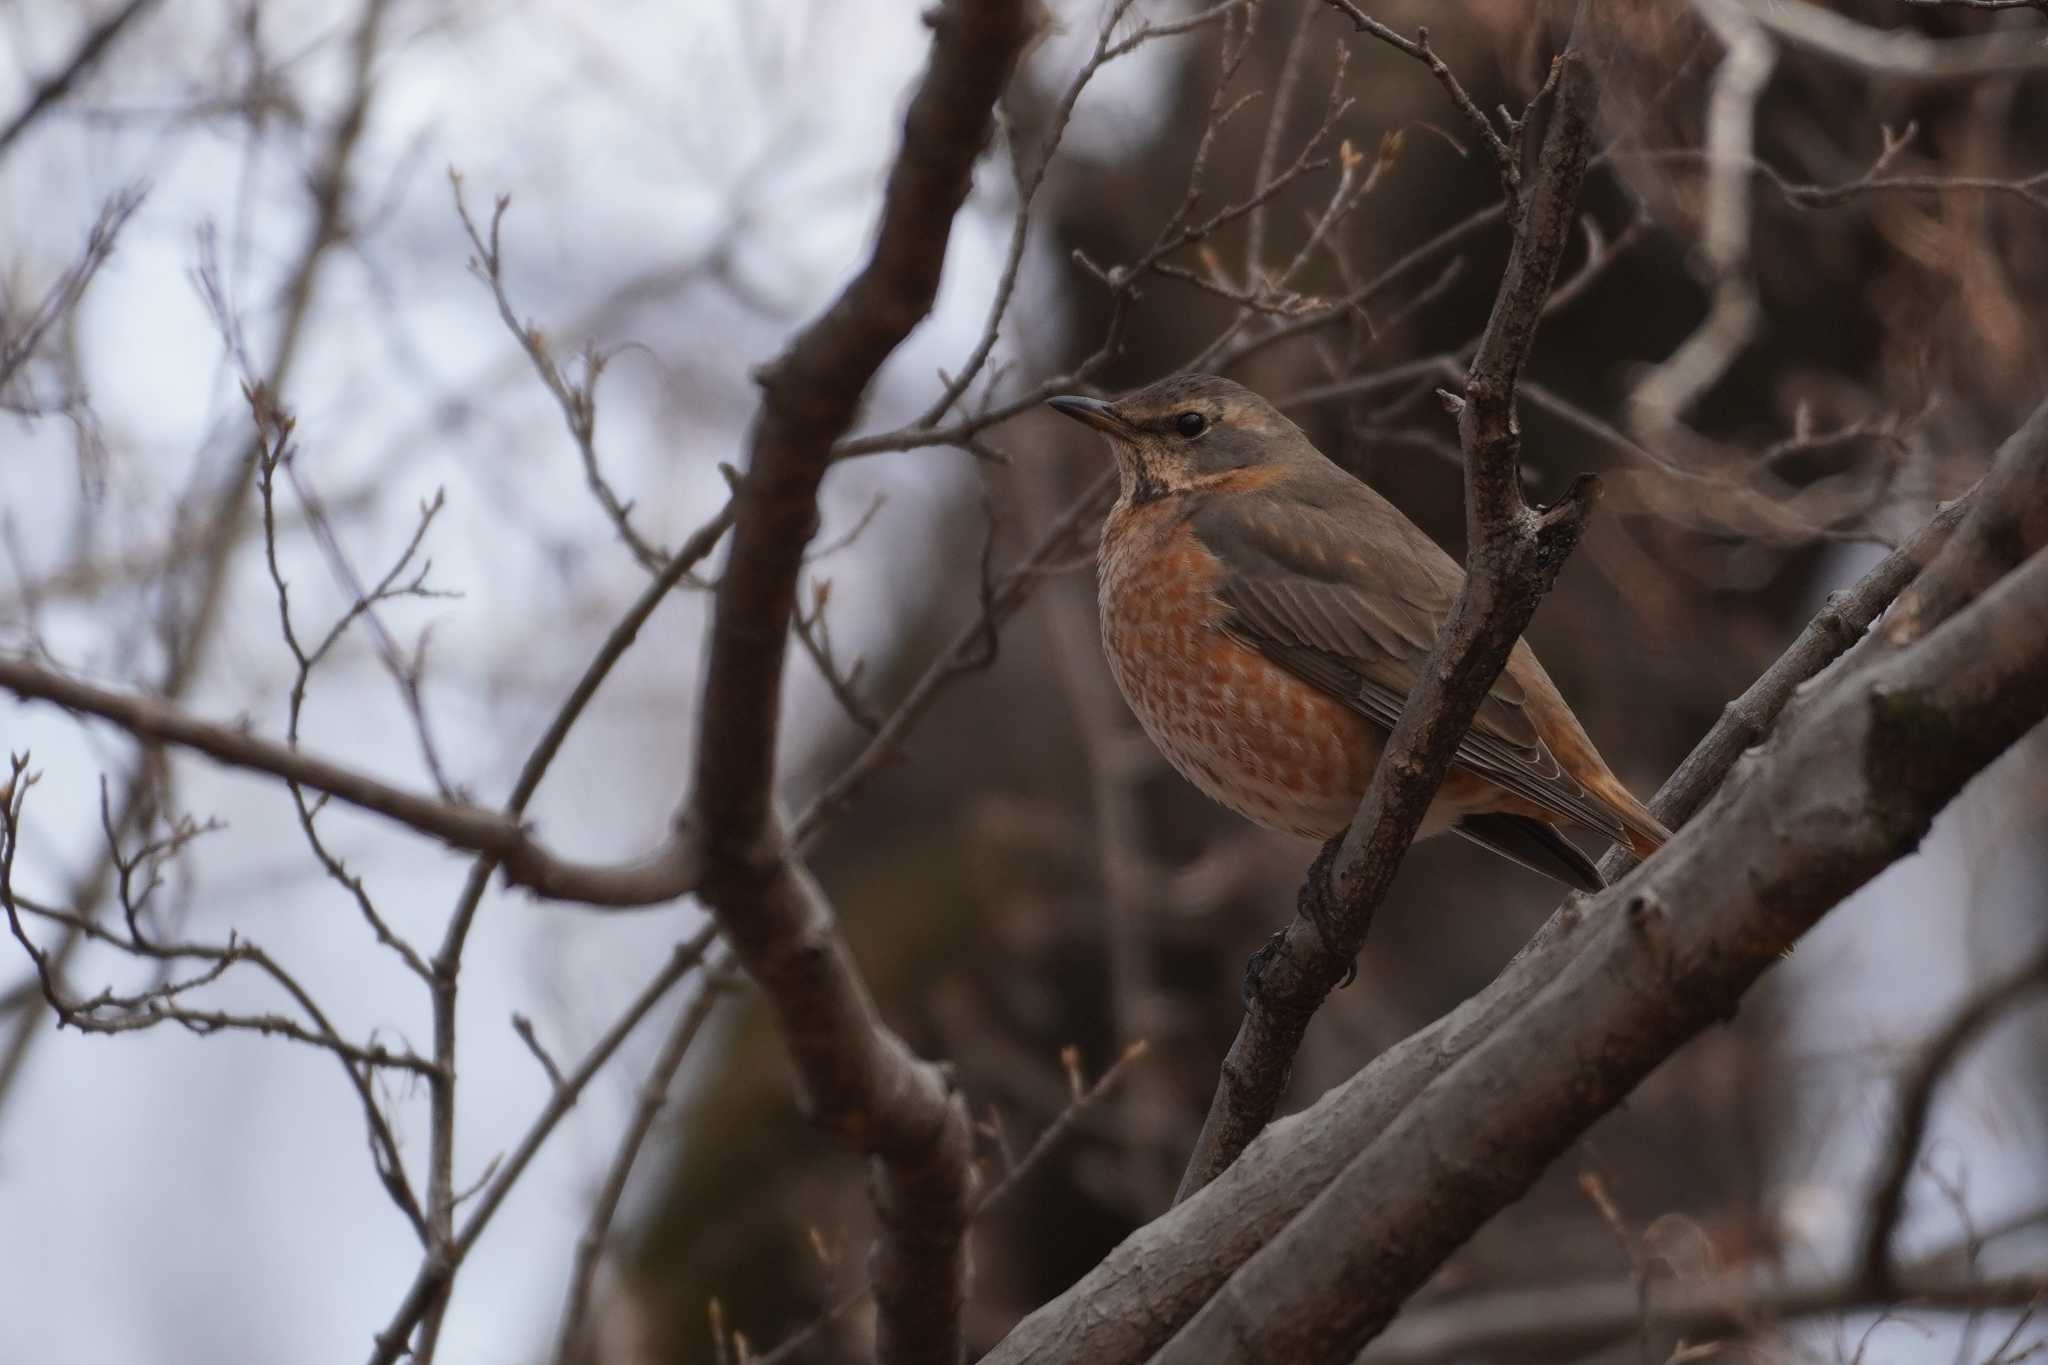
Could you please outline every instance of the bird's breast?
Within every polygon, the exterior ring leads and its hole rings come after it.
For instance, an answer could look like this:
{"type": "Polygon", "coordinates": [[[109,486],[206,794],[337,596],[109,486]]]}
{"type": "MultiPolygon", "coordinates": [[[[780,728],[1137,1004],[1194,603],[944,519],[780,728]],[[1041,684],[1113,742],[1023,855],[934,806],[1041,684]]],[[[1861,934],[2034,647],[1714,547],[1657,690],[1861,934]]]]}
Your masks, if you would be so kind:
{"type": "Polygon", "coordinates": [[[1344,826],[1361,795],[1379,747],[1378,731],[1348,708],[1245,646],[1220,628],[1228,610],[1216,595],[1224,569],[1181,521],[1151,516],[1151,508],[1120,508],[1105,529],[1099,560],[1099,605],[1103,646],[1113,677],[1144,729],[1173,767],[1213,798],[1265,827],[1322,838],[1344,826]]]}

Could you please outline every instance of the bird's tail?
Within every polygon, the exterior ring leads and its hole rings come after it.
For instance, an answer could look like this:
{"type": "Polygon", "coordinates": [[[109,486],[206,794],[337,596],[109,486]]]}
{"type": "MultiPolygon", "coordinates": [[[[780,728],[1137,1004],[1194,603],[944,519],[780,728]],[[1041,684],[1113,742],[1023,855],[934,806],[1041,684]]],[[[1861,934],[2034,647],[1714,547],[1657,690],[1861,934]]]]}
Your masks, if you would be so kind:
{"type": "Polygon", "coordinates": [[[1647,858],[1669,840],[1671,832],[1610,773],[1602,773],[1602,780],[1595,785],[1597,795],[1622,823],[1625,831],[1625,844],[1637,859],[1647,858]]]}

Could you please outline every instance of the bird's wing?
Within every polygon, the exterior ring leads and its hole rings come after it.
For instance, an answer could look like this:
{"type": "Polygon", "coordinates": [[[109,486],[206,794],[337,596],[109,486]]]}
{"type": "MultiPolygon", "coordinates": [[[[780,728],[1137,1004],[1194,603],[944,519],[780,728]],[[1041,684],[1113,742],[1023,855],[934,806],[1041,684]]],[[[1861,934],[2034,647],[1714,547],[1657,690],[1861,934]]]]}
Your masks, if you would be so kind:
{"type": "MultiPolygon", "coordinates": [[[[1222,626],[1240,641],[1391,731],[1462,582],[1462,571],[1439,547],[1368,487],[1332,469],[1335,479],[1318,479],[1297,491],[1275,486],[1266,497],[1212,499],[1191,517],[1190,529],[1224,566],[1217,592],[1230,611],[1222,626]]],[[[1613,840],[1627,837],[1620,819],[1562,768],[1531,716],[1528,689],[1512,675],[1537,666],[1526,645],[1518,642],[1514,659],[1493,686],[1457,751],[1457,762],[1508,791],[1613,840]]]]}

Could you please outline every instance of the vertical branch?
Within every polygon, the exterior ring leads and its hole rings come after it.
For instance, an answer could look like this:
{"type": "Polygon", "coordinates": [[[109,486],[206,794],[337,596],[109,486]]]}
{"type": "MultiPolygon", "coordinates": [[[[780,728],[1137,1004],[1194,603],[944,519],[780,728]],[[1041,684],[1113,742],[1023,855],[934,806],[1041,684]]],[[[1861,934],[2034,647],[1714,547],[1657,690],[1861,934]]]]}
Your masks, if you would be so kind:
{"type": "Polygon", "coordinates": [[[953,221],[992,126],[992,109],[1031,33],[1035,10],[1020,0],[952,0],[929,14],[934,33],[930,59],[906,114],[902,146],[890,173],[872,255],[840,296],[761,375],[762,401],[752,434],[749,466],[736,494],[733,551],[716,596],[702,706],[697,768],[688,814],[706,854],[702,894],[737,956],[769,1000],[813,1120],[846,1146],[874,1158],[872,1194],[881,1229],[871,1268],[878,1309],[878,1358],[952,1365],[962,1354],[960,1315],[966,1283],[964,1229],[973,1201],[972,1138],[964,1109],[941,1070],[919,1058],[884,1024],[821,890],[785,846],[773,799],[783,674],[802,552],[818,526],[818,487],[874,373],[933,305],[953,221]]]}
{"type": "Polygon", "coordinates": [[[1715,77],[1707,111],[1708,192],[1704,245],[1714,288],[1708,315],[1666,361],[1648,374],[1631,397],[1637,436],[1652,442],[1675,425],[1683,411],[1723,376],[1756,327],[1759,308],[1749,262],[1751,229],[1750,186],[1753,176],[1756,105],[1775,65],[1777,50],[1752,8],[1732,0],[1693,0],[1693,6],[1727,50],[1715,77]]]}

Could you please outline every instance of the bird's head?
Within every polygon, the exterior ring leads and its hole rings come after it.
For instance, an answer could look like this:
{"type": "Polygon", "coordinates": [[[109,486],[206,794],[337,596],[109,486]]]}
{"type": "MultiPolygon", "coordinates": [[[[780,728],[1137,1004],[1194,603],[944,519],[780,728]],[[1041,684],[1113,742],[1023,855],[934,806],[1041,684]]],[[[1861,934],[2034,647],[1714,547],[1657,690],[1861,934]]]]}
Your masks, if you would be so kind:
{"type": "Polygon", "coordinates": [[[1050,407],[1105,434],[1119,463],[1123,499],[1135,506],[1199,487],[1233,471],[1300,460],[1322,460],[1301,430],[1261,397],[1236,382],[1209,375],[1181,375],[1165,379],[1113,402],[1078,396],[1049,398],[1050,407]]]}

